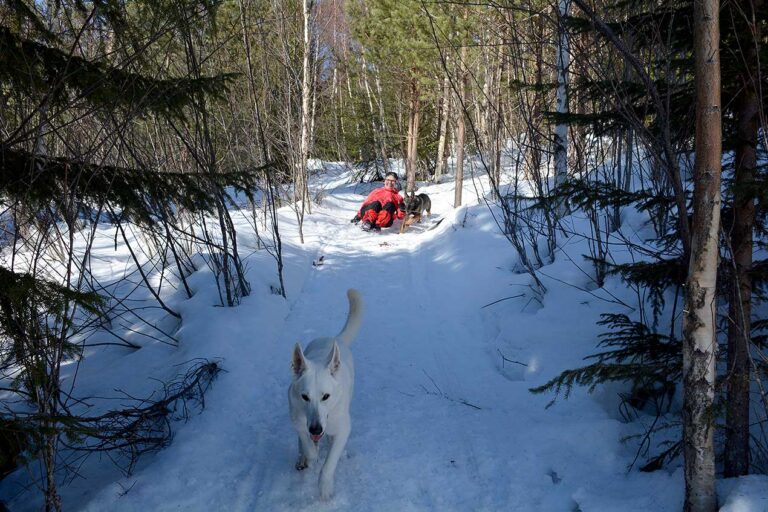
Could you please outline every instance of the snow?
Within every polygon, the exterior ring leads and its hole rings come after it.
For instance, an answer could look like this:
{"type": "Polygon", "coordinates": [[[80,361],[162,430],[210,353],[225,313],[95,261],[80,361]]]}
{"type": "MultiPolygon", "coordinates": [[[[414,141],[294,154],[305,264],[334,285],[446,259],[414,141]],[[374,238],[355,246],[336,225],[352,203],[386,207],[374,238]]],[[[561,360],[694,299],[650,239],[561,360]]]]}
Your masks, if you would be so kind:
{"type": "MultiPolygon", "coordinates": [[[[169,448],[144,457],[128,477],[120,473],[107,458],[90,457],[79,469],[79,478],[60,488],[66,510],[99,511],[253,510],[370,511],[676,511],[682,508],[684,485],[680,461],[658,472],[644,473],[630,467],[637,453],[637,441],[623,442],[624,437],[641,433],[646,417],[629,423],[618,413],[617,385],[600,388],[592,395],[579,387],[547,409],[554,396],[529,392],[566,369],[584,365],[583,357],[595,352],[601,312],[630,313],[638,297],[613,277],[600,289],[592,283],[586,240],[575,236],[562,241],[554,262],[539,270],[546,293],[535,293],[530,275],[516,272],[517,254],[499,229],[482,196],[490,189],[483,178],[466,178],[463,207],[453,210],[453,183],[423,184],[419,190],[431,197],[433,217],[399,235],[398,226],[369,234],[349,222],[371,185],[350,185],[350,171],[341,165],[325,165],[312,184],[323,196],[304,221],[305,244],[299,245],[295,214],[288,208],[281,210],[287,300],[269,292],[277,283],[274,260],[256,245],[244,215],[235,214],[253,292],[234,308],[217,307],[218,296],[211,272],[204,266],[189,279],[196,294],[190,299],[179,292],[167,294],[168,303],[183,315],[178,347],[136,336],[139,351],[109,346],[91,349],[80,365],[67,365],[64,379],[76,378],[81,396],[113,396],[118,388],[136,396],[146,396],[197,358],[217,360],[224,369],[205,397],[205,409],[174,425],[175,436],[169,448]],[[318,498],[318,467],[296,472],[297,442],[286,408],[292,344],[339,332],[347,315],[346,289],[360,289],[366,305],[361,334],[352,346],[356,370],[352,434],[337,470],[334,498],[324,503],[318,498]]],[[[768,511],[768,477],[753,476],[718,483],[724,512],[768,511]]],[[[29,484],[32,473],[21,469],[0,483],[0,496],[13,511],[40,510],[40,492],[29,484]]],[[[104,225],[95,249],[98,275],[119,277],[132,266],[125,249],[114,247],[114,230],[104,225]]],[[[626,210],[624,229],[639,239],[644,224],[641,214],[626,210]]],[[[586,232],[586,223],[576,215],[566,221],[574,232],[586,232]]]]}

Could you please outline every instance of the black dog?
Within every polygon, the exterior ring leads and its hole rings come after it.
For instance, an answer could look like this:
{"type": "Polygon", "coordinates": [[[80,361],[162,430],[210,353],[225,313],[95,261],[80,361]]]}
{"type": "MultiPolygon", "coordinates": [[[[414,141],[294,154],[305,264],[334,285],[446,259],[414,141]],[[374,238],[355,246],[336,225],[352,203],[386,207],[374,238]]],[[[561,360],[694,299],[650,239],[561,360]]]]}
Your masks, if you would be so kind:
{"type": "Polygon", "coordinates": [[[406,194],[404,201],[405,218],[404,219],[400,229],[400,233],[403,233],[407,227],[415,222],[421,222],[422,215],[426,212],[427,216],[431,215],[431,201],[428,195],[424,193],[419,194],[411,193],[410,195],[406,194]]]}

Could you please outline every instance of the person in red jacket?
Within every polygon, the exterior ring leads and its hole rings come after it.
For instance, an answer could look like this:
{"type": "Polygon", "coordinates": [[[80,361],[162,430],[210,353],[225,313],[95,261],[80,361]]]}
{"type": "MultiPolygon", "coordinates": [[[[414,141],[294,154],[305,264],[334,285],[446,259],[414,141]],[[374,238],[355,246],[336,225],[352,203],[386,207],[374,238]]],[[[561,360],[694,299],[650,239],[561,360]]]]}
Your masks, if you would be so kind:
{"type": "Polygon", "coordinates": [[[388,172],[385,177],[384,186],[374,190],[368,195],[357,214],[351,221],[356,223],[362,220],[362,230],[367,231],[372,229],[379,230],[383,227],[390,227],[396,218],[400,219],[404,219],[405,209],[404,202],[398,191],[397,187],[398,175],[394,172],[388,172]]]}

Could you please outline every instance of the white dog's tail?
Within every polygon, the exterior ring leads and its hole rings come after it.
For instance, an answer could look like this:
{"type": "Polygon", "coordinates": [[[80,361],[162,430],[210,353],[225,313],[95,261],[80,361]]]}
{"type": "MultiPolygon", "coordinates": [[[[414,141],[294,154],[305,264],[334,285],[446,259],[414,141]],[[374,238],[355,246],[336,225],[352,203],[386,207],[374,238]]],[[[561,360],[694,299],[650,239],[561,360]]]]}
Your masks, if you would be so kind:
{"type": "Polygon", "coordinates": [[[340,340],[346,345],[350,345],[357,335],[362,321],[363,303],[360,292],[354,289],[349,289],[347,292],[349,303],[349,311],[346,323],[344,327],[337,337],[340,340]]]}

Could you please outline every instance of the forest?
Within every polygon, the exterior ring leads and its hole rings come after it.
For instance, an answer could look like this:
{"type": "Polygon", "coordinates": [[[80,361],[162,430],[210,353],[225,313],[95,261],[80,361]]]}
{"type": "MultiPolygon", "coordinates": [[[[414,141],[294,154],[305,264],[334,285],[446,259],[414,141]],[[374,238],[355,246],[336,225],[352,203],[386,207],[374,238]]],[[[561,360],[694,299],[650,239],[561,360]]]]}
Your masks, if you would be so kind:
{"type": "Polygon", "coordinates": [[[493,212],[493,230],[506,241],[503,252],[528,281],[527,294],[543,304],[552,292],[546,269],[563,259],[562,246],[578,238],[586,249],[577,271],[588,276],[590,292],[618,282],[635,297],[631,309],[603,311],[588,355],[529,386],[529,395],[559,404],[580,390],[621,389],[619,407],[627,417],[652,418],[631,443],[644,459],[630,471],[652,472],[683,468],[685,511],[717,511],[717,481],[768,473],[767,313],[766,205],[765,48],[768,7],[763,0],[626,0],[2,0],[0,10],[0,479],[26,471],[45,511],[69,509],[61,496],[86,460],[107,458],[125,474],[171,445],[180,421],[204,414],[205,397],[228,370],[216,357],[190,359],[138,394],[79,384],[76,367],[96,349],[138,353],[150,344],[181,351],[185,323],[204,268],[218,308],[237,310],[260,293],[291,302],[291,250],[314,243],[316,220],[334,193],[329,185],[315,186],[333,164],[345,170],[346,185],[374,186],[391,170],[400,173],[404,195],[432,185],[451,195],[446,207],[456,212],[473,204],[493,212]],[[647,219],[640,239],[625,231],[629,212],[647,219]],[[467,197],[467,184],[482,176],[486,192],[467,197]],[[126,258],[113,261],[103,251],[120,247],[126,258]],[[254,264],[269,278],[252,280],[254,264]]]}

